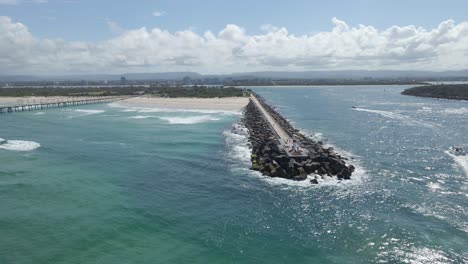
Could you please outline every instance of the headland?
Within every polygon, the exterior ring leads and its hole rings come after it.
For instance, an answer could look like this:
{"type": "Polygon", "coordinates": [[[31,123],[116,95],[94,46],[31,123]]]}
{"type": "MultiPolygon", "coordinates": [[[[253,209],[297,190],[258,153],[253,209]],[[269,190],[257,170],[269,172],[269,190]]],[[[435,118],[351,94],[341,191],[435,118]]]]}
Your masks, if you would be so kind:
{"type": "Polygon", "coordinates": [[[403,95],[408,95],[422,97],[426,97],[443,99],[458,100],[468,100],[468,84],[441,84],[439,85],[431,85],[419,86],[407,89],[402,92],[403,95]]]}

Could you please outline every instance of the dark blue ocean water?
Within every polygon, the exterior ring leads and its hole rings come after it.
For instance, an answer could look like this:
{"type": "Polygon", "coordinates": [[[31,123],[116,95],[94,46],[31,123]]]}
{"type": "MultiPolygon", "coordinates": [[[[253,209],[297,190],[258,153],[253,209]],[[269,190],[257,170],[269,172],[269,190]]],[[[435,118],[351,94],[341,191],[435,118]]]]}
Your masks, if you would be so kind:
{"type": "Polygon", "coordinates": [[[249,170],[249,152],[245,137],[230,133],[230,127],[240,119],[239,113],[216,111],[173,111],[125,107],[117,105],[97,105],[4,115],[0,116],[0,138],[19,141],[0,149],[0,263],[468,263],[468,225],[468,159],[451,156],[446,152],[451,145],[468,144],[468,103],[402,96],[403,85],[332,87],[259,87],[254,89],[304,132],[317,139],[321,139],[345,154],[358,169],[352,180],[346,182],[326,181],[318,186],[263,177],[249,170]],[[13,149],[34,149],[34,141],[42,146],[30,151],[17,151],[13,149]]]}

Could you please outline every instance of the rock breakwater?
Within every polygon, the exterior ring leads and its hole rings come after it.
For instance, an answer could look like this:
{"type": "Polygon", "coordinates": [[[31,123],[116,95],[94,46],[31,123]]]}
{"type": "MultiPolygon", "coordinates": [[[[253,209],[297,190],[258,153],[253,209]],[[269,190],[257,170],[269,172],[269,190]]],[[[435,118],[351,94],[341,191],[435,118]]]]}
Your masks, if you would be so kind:
{"type": "Polygon", "coordinates": [[[296,129],[280,114],[267,104],[262,97],[255,95],[260,103],[276,122],[298,145],[308,155],[296,156],[290,155],[290,152],[284,150],[289,147],[281,140],[278,137],[272,129],[271,125],[257,106],[251,99],[245,109],[241,121],[245,127],[249,130],[249,143],[251,144],[252,152],[251,157],[252,165],[251,169],[259,171],[264,175],[272,177],[280,177],[300,181],[307,180],[309,175],[315,175],[309,181],[314,184],[319,183],[319,178],[330,177],[336,177],[337,179],[344,180],[350,179],[355,168],[351,165],[346,165],[345,158],[335,152],[333,148],[326,148],[321,141],[317,142],[305,136],[296,129]]]}

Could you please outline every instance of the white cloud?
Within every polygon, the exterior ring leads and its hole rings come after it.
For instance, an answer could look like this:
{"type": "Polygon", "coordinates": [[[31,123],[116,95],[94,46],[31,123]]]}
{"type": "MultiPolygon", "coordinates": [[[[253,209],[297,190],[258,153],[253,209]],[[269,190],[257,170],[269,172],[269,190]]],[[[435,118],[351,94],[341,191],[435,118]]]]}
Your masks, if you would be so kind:
{"type": "Polygon", "coordinates": [[[108,19],[106,19],[106,23],[111,32],[115,34],[120,34],[125,31],[118,23],[112,20],[108,19]]]}
{"type": "Polygon", "coordinates": [[[154,11],[152,14],[153,16],[158,17],[162,16],[166,14],[165,11],[154,11]]]}
{"type": "Polygon", "coordinates": [[[59,39],[44,39],[33,36],[25,24],[12,21],[10,17],[0,17],[0,71],[4,74],[98,72],[176,71],[190,70],[208,73],[237,72],[265,70],[324,70],[347,69],[408,69],[429,70],[468,69],[468,22],[455,23],[451,20],[445,21],[435,28],[427,29],[413,25],[405,26],[394,26],[384,30],[379,30],[372,26],[351,26],[335,17],[332,21],[333,27],[329,30],[307,35],[293,35],[284,27],[264,26],[265,32],[257,35],[249,35],[245,29],[233,24],[228,25],[218,33],[207,31],[202,34],[197,34],[190,30],[171,32],[158,28],[148,29],[121,30],[117,23],[107,20],[109,27],[118,31],[116,37],[100,42],[72,42],[59,39]]]}

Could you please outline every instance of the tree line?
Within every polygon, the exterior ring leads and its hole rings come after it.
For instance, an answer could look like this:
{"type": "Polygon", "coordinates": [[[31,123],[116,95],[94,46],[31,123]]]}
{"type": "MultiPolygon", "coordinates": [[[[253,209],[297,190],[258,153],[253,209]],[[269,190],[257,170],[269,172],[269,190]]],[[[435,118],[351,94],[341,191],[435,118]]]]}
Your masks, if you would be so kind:
{"type": "Polygon", "coordinates": [[[50,96],[110,96],[133,95],[150,95],[162,97],[197,97],[204,98],[227,97],[238,97],[247,96],[249,90],[241,88],[216,86],[216,87],[201,86],[179,87],[161,87],[149,86],[151,87],[139,86],[130,87],[124,86],[115,86],[113,87],[59,87],[54,87],[34,88],[30,87],[14,88],[0,88],[0,96],[16,97],[39,96],[49,97],[50,96]]]}
{"type": "Polygon", "coordinates": [[[468,84],[441,84],[439,85],[432,85],[420,86],[407,89],[402,92],[403,95],[408,95],[424,97],[441,98],[445,99],[464,100],[468,100],[468,84]]]}

